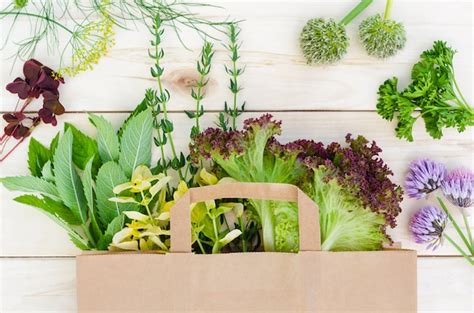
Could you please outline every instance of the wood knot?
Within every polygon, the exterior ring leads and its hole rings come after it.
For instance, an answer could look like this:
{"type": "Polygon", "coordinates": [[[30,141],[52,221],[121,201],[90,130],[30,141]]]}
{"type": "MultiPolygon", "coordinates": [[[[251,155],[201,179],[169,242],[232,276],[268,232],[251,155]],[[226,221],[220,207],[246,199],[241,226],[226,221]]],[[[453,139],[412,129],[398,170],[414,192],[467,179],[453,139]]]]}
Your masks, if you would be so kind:
{"type": "MultiPolygon", "coordinates": [[[[177,69],[169,72],[163,79],[166,84],[173,93],[178,93],[182,95],[191,95],[192,88],[195,88],[200,78],[200,74],[194,69],[185,68],[187,69],[177,69]]],[[[206,87],[204,87],[204,91],[207,95],[214,88],[212,87],[216,85],[216,81],[210,77],[208,77],[208,83],[206,87]]]]}

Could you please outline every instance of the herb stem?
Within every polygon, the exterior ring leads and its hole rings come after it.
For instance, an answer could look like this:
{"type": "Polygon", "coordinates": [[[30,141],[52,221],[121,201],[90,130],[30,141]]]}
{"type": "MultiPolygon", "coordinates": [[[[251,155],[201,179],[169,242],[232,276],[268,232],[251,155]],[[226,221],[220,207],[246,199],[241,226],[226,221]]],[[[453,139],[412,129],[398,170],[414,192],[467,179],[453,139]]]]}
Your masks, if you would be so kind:
{"type": "Polygon", "coordinates": [[[146,201],[145,195],[144,194],[142,190],[140,192],[142,199],[141,205],[145,207],[149,217],[150,217],[152,225],[155,225],[155,223],[148,204],[146,201]]]}
{"type": "Polygon", "coordinates": [[[197,233],[197,238],[196,240],[198,244],[198,246],[199,246],[202,253],[202,254],[206,254],[206,253],[202,244],[199,238],[198,239],[198,235],[197,233]]]}
{"type": "Polygon", "coordinates": [[[355,18],[373,2],[373,0],[362,0],[359,4],[350,11],[340,22],[340,24],[345,25],[343,26],[347,25],[355,18]]]}
{"type": "Polygon", "coordinates": [[[96,243],[93,237],[88,228],[85,224],[83,224],[81,225],[84,232],[88,240],[92,243],[93,247],[96,247],[96,243]]]}
{"type": "MultiPolygon", "coordinates": [[[[238,90],[235,90],[233,93],[233,107],[232,122],[232,126],[233,130],[236,130],[237,128],[236,124],[237,110],[237,94],[238,90]]],[[[232,61],[233,69],[233,76],[232,74],[235,83],[237,86],[237,69],[236,60],[233,59],[232,61]]]]}
{"type": "Polygon", "coordinates": [[[461,213],[463,218],[464,224],[467,230],[467,236],[471,246],[471,250],[470,248],[471,254],[473,254],[474,256],[474,242],[472,237],[472,233],[470,229],[470,225],[469,224],[465,213],[463,208],[461,208],[461,213]]]}
{"type": "MultiPolygon", "coordinates": [[[[245,236],[242,236],[242,252],[247,252],[247,244],[245,236]]],[[[242,217],[239,217],[238,219],[241,232],[244,234],[245,228],[243,224],[243,220],[242,217]]]]}
{"type": "Polygon", "coordinates": [[[444,236],[448,242],[450,242],[453,247],[472,265],[474,265],[474,260],[472,260],[472,257],[465,253],[465,252],[450,236],[446,234],[444,234],[444,236]]]}
{"type": "MultiPolygon", "coordinates": [[[[156,78],[160,95],[163,100],[162,103],[162,107],[165,120],[168,120],[167,104],[168,98],[164,96],[165,94],[162,82],[161,75],[162,77],[162,72],[156,76],[156,78]]],[[[162,56],[162,51],[160,51],[159,44],[160,40],[159,26],[161,22],[155,22],[157,23],[155,31],[156,31],[155,46],[155,64],[157,68],[160,68],[160,56],[162,56]]],[[[164,132],[164,136],[166,136],[170,144],[174,160],[177,159],[177,155],[174,143],[173,138],[170,132],[164,132]]],[[[179,176],[182,181],[184,178],[180,167],[177,170],[179,176]]],[[[159,19],[159,17],[156,18],[159,19]]]]}
{"type": "Polygon", "coordinates": [[[46,16],[35,14],[34,13],[22,12],[17,11],[15,12],[10,11],[6,12],[2,11],[0,14],[5,16],[9,15],[22,16],[27,16],[45,20],[45,21],[50,22],[58,26],[69,33],[74,36],[75,32],[71,30],[62,24],[57,21],[46,16]]]}
{"type": "Polygon", "coordinates": [[[473,248],[462,231],[457,223],[452,216],[444,203],[440,197],[437,197],[437,199],[440,204],[440,205],[445,212],[447,214],[448,218],[453,225],[456,231],[461,238],[464,243],[470,252],[471,253],[473,253],[473,248]]]}
{"type": "Polygon", "coordinates": [[[390,18],[392,6],[393,4],[393,0],[387,0],[386,3],[385,12],[384,10],[384,15],[383,19],[386,20],[390,18]]]}

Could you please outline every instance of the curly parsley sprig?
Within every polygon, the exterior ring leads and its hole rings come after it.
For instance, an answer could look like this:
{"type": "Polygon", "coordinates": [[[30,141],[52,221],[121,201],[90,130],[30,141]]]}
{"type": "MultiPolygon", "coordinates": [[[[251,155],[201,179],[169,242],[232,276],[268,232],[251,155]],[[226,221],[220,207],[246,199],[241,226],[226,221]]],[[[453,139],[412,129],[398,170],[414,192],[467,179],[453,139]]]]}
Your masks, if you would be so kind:
{"type": "Polygon", "coordinates": [[[398,79],[394,77],[385,81],[379,88],[378,95],[377,111],[384,119],[391,120],[396,117],[398,121],[396,132],[398,138],[403,138],[409,141],[413,141],[412,129],[415,122],[421,117],[425,123],[426,130],[434,139],[440,139],[443,135],[443,128],[455,128],[461,133],[469,126],[474,126],[474,109],[467,103],[456,81],[453,64],[454,50],[447,46],[446,42],[435,41],[432,49],[423,52],[420,57],[420,61],[413,66],[411,75],[412,81],[404,91],[398,91],[398,79]]]}

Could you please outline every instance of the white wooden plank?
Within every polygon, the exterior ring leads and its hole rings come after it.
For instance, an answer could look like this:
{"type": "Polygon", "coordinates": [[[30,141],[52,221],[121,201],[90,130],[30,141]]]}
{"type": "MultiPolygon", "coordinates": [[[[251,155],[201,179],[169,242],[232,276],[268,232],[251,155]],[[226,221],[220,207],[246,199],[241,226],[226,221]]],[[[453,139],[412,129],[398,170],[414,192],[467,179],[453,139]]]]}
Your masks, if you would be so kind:
{"type": "MultiPolygon", "coordinates": [[[[429,48],[434,40],[440,39],[445,40],[459,51],[455,58],[457,77],[468,100],[472,100],[472,1],[397,1],[393,9],[393,17],[405,23],[408,35],[407,47],[396,56],[384,62],[366,55],[357,38],[357,27],[363,17],[383,11],[384,1],[377,1],[358,19],[347,28],[352,39],[349,53],[343,61],[335,66],[307,66],[299,50],[298,36],[307,19],[319,16],[340,18],[358,1],[207,1],[225,8],[220,10],[211,8],[199,10],[203,15],[212,19],[222,19],[230,16],[237,20],[244,20],[241,38],[243,42],[241,64],[247,67],[241,79],[243,89],[241,99],[246,100],[250,110],[375,110],[377,88],[384,80],[393,76],[399,76],[402,85],[408,80],[411,66],[417,61],[419,53],[429,48]]],[[[152,63],[147,54],[149,35],[145,29],[140,28],[136,33],[117,29],[117,44],[92,72],[88,72],[73,78],[66,78],[66,85],[61,87],[61,98],[67,109],[73,111],[91,110],[104,111],[129,110],[142,99],[144,90],[156,85],[149,75],[149,67],[152,63]]],[[[181,33],[190,50],[184,49],[169,29],[164,44],[166,56],[163,62],[166,68],[164,80],[172,95],[170,109],[174,111],[193,108],[193,102],[190,96],[190,86],[196,77],[194,66],[202,42],[194,33],[186,29],[181,33]]],[[[227,89],[228,79],[224,72],[223,65],[227,60],[227,54],[219,43],[205,102],[206,109],[222,109],[224,101],[231,98],[227,89]]],[[[21,64],[17,64],[10,75],[11,61],[3,61],[14,52],[13,46],[0,52],[1,63],[0,86],[4,86],[21,72],[21,64]]],[[[37,58],[50,66],[57,64],[58,60],[43,47],[38,50],[37,58]]],[[[2,111],[10,110],[16,104],[16,97],[7,93],[1,93],[2,111]]],[[[8,20],[1,20],[1,25],[6,29],[8,20]]],[[[24,28],[20,26],[17,31],[23,32],[24,28]]]]}
{"type": "MultiPolygon", "coordinates": [[[[7,259],[0,259],[3,286],[1,311],[5,313],[16,312],[75,312],[76,308],[75,279],[75,262],[74,258],[60,259],[7,259]]],[[[434,258],[418,258],[418,309],[420,313],[427,312],[450,313],[472,312],[474,291],[473,287],[474,273],[473,268],[466,263],[462,258],[455,258],[438,257],[434,258]]],[[[156,282],[165,284],[167,282],[156,282]]]]}
{"type": "MultiPolygon", "coordinates": [[[[276,113],[275,118],[283,120],[283,131],[282,142],[303,138],[313,139],[327,144],[334,141],[344,142],[345,133],[360,134],[376,141],[383,149],[382,157],[395,173],[394,180],[401,185],[410,160],[421,157],[430,157],[447,163],[448,167],[467,166],[472,167],[472,130],[459,135],[455,130],[448,130],[442,140],[434,141],[424,132],[423,125],[419,124],[415,127],[415,143],[402,142],[393,136],[393,123],[387,123],[372,112],[317,112],[276,113]]],[[[31,256],[42,255],[51,256],[74,255],[78,252],[69,241],[63,230],[34,209],[15,203],[12,199],[18,194],[7,191],[1,186],[2,241],[1,256],[31,256]]],[[[423,247],[413,243],[408,232],[408,223],[415,209],[429,203],[436,203],[433,197],[428,201],[405,200],[402,205],[403,211],[398,220],[399,227],[391,231],[395,240],[403,242],[404,247],[418,249],[420,254],[456,254],[455,250],[447,244],[435,252],[425,251],[423,247]]],[[[62,129],[62,122],[72,122],[87,133],[93,135],[95,129],[88,123],[86,114],[66,114],[60,118],[60,123],[57,129],[42,125],[35,130],[34,136],[47,145],[58,130],[62,129]]],[[[27,146],[26,142],[7,160],[0,166],[0,176],[28,175],[26,160],[27,146]]],[[[185,151],[189,140],[188,136],[191,122],[183,113],[173,113],[171,116],[176,128],[174,139],[178,150],[185,151]]],[[[117,128],[125,118],[126,113],[104,114],[117,128]]],[[[204,116],[203,123],[205,127],[212,126],[215,119],[215,113],[209,113],[204,116]]],[[[244,118],[258,116],[258,113],[245,113],[244,118]]],[[[448,231],[454,234],[452,228],[448,231]]],[[[459,217],[456,210],[454,215],[459,217]]]]}

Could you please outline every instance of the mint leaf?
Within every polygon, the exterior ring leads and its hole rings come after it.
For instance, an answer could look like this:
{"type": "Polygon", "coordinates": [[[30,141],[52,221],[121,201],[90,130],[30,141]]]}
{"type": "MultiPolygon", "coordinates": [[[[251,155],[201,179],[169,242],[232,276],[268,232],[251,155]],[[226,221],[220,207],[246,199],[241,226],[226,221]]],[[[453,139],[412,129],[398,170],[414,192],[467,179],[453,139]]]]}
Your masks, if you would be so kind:
{"type": "Polygon", "coordinates": [[[72,160],[73,156],[73,137],[72,130],[68,129],[60,140],[54,155],[54,166],[56,186],[62,200],[71,210],[75,216],[85,224],[87,220],[87,216],[86,207],[87,205],[83,189],[82,183],[77,173],[72,160]]]}
{"type": "Polygon", "coordinates": [[[51,154],[51,156],[53,156],[57,147],[59,141],[60,135],[60,133],[58,132],[51,142],[50,145],[49,149],[51,154]]]}
{"type": "Polygon", "coordinates": [[[42,176],[41,172],[45,163],[49,161],[51,157],[51,154],[48,148],[47,148],[34,138],[31,138],[29,145],[28,152],[28,166],[30,171],[33,176],[40,177],[42,176]]]}
{"type": "Polygon", "coordinates": [[[84,192],[87,201],[88,213],[91,222],[90,225],[92,232],[92,234],[97,242],[102,236],[102,232],[97,222],[96,215],[94,199],[94,183],[92,177],[92,165],[94,158],[91,158],[87,164],[83,173],[82,182],[83,182],[84,192]]]}
{"type": "Polygon", "coordinates": [[[107,225],[117,216],[121,215],[121,212],[125,210],[136,210],[134,204],[124,203],[118,203],[108,200],[116,195],[113,192],[113,188],[118,185],[127,182],[128,180],[121,167],[115,162],[109,161],[102,166],[99,170],[96,180],[97,211],[100,220],[103,226],[107,225]]]}
{"type": "Polygon", "coordinates": [[[122,137],[124,130],[125,127],[132,118],[136,116],[140,113],[144,111],[148,108],[146,99],[143,99],[141,103],[137,105],[133,112],[129,115],[122,125],[122,126],[117,133],[119,139],[122,137]]]}
{"type": "Polygon", "coordinates": [[[68,233],[70,239],[73,244],[78,248],[82,250],[90,250],[90,248],[88,245],[87,241],[86,241],[76,233],[68,233]]]}
{"type": "Polygon", "coordinates": [[[122,214],[113,219],[108,226],[104,236],[102,236],[98,243],[98,249],[101,250],[107,250],[108,246],[112,242],[113,236],[123,228],[124,220],[124,215],[122,214]]]}
{"type": "Polygon", "coordinates": [[[97,128],[97,139],[99,155],[103,163],[110,161],[118,161],[119,155],[119,143],[118,138],[110,122],[103,117],[92,114],[89,114],[89,119],[92,124],[97,128]]]}
{"type": "Polygon", "coordinates": [[[98,149],[97,142],[93,139],[83,133],[71,124],[65,122],[65,131],[71,130],[73,137],[73,147],[72,145],[73,153],[73,161],[79,168],[83,170],[90,158],[95,156],[93,167],[95,173],[100,164],[100,161],[98,155],[98,149]]]}
{"type": "Polygon", "coordinates": [[[44,165],[42,170],[41,173],[42,178],[47,181],[50,182],[54,183],[54,176],[52,168],[52,164],[51,161],[47,161],[44,165]]]}
{"type": "Polygon", "coordinates": [[[134,169],[139,165],[144,165],[149,166],[151,161],[152,134],[153,126],[151,111],[148,109],[130,119],[125,126],[121,141],[119,163],[127,176],[130,177],[134,169]]]}
{"type": "Polygon", "coordinates": [[[12,191],[21,191],[39,193],[43,194],[47,196],[56,200],[60,200],[59,194],[54,184],[40,178],[32,176],[16,176],[10,177],[0,178],[0,182],[3,183],[4,187],[12,191]]]}
{"type": "Polygon", "coordinates": [[[69,209],[59,202],[53,200],[47,197],[45,197],[42,199],[33,195],[23,195],[18,197],[14,198],[14,201],[35,207],[48,214],[48,215],[52,215],[62,220],[70,225],[80,225],[81,221],[76,218],[69,209]]]}

